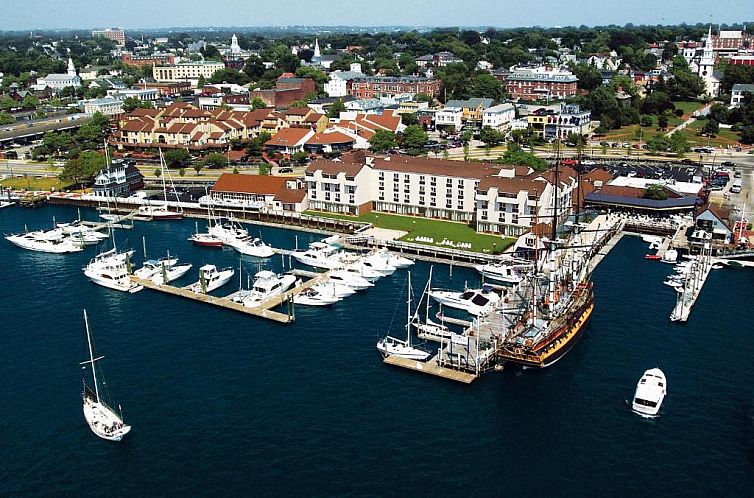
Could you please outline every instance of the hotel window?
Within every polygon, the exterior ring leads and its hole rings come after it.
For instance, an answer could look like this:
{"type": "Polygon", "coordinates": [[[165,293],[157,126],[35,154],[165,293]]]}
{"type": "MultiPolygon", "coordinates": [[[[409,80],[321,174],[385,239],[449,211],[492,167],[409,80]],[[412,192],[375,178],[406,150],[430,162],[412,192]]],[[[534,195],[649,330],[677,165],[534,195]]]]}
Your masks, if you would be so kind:
{"type": "Polygon", "coordinates": [[[424,205],[425,203],[425,197],[422,195],[420,195],[419,198],[419,203],[420,205],[424,205]]]}
{"type": "Polygon", "coordinates": [[[393,201],[397,203],[398,201],[399,203],[399,195],[396,191],[396,193],[394,193],[393,197],[393,201]]]}
{"type": "Polygon", "coordinates": [[[463,210],[464,208],[463,202],[460,199],[457,204],[457,209],[459,210],[463,210]]]}
{"type": "Polygon", "coordinates": [[[436,177],[431,177],[430,180],[430,185],[434,186],[435,184],[436,186],[437,180],[436,182],[436,177]]]}
{"type": "Polygon", "coordinates": [[[449,177],[446,181],[447,188],[448,187],[452,187],[452,179],[450,178],[449,177]]]}
{"type": "Polygon", "coordinates": [[[518,219],[518,215],[516,214],[515,213],[512,217],[512,224],[518,224],[519,220],[518,219]]]}
{"type": "Polygon", "coordinates": [[[435,186],[431,186],[430,191],[431,195],[434,196],[436,195],[436,188],[435,186]]]}
{"type": "Polygon", "coordinates": [[[419,185],[424,185],[425,183],[425,177],[424,175],[420,175],[419,178],[419,185]]]}
{"type": "Polygon", "coordinates": [[[331,199],[330,192],[327,192],[326,190],[325,195],[325,199],[326,201],[330,201],[331,199]]]}
{"type": "Polygon", "coordinates": [[[404,176],[404,183],[408,183],[410,182],[410,178],[408,174],[407,174],[405,175],[404,176]]]}
{"type": "Polygon", "coordinates": [[[380,180],[384,180],[385,174],[384,176],[384,172],[380,171],[382,172],[379,172],[379,178],[380,180]]]}
{"type": "Polygon", "coordinates": [[[452,189],[448,188],[447,190],[446,188],[446,198],[450,199],[452,196],[452,189]]]}
{"type": "Polygon", "coordinates": [[[419,189],[419,194],[421,195],[425,194],[425,187],[423,186],[422,185],[419,189]]]}
{"type": "Polygon", "coordinates": [[[340,202],[341,198],[339,193],[337,193],[334,198],[335,202],[340,202]]]}
{"type": "Polygon", "coordinates": [[[379,190],[384,190],[385,186],[384,188],[384,182],[382,181],[380,181],[379,188],[379,190]]]}
{"type": "Polygon", "coordinates": [[[393,181],[395,182],[399,182],[399,175],[398,173],[394,173],[393,176],[393,181]]]}
{"type": "Polygon", "coordinates": [[[384,201],[385,197],[384,196],[384,192],[380,192],[379,195],[379,199],[380,201],[384,201]]]}
{"type": "Polygon", "coordinates": [[[459,191],[457,196],[459,200],[464,198],[464,193],[461,189],[461,191],[459,191]]]}
{"type": "Polygon", "coordinates": [[[451,209],[452,207],[452,201],[451,199],[447,199],[446,202],[446,208],[451,209]]]}
{"type": "Polygon", "coordinates": [[[408,195],[404,195],[404,202],[405,204],[409,204],[410,202],[410,196],[408,195]]]}

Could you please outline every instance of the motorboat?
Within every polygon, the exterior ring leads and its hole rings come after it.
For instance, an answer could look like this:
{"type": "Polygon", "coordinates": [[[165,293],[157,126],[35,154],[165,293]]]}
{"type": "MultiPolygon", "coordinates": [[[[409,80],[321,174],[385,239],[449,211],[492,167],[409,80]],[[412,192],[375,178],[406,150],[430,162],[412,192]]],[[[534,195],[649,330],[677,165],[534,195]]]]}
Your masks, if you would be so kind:
{"type": "Polygon", "coordinates": [[[191,263],[186,263],[178,264],[177,258],[167,258],[156,260],[148,260],[144,262],[142,268],[135,271],[135,275],[140,278],[151,280],[159,285],[166,284],[183,277],[193,266],[191,263]]]}
{"type": "Polygon", "coordinates": [[[660,260],[662,259],[660,255],[656,254],[645,254],[645,259],[650,260],[660,260]]]}
{"type": "Polygon", "coordinates": [[[487,286],[480,289],[468,289],[462,292],[442,290],[429,290],[428,295],[441,304],[448,307],[464,310],[473,315],[477,316],[484,315],[490,312],[501,299],[500,295],[487,286]]]}
{"type": "Polygon", "coordinates": [[[388,259],[379,254],[373,252],[362,255],[359,260],[364,267],[371,269],[385,276],[393,274],[397,268],[388,262],[388,259]]]}
{"type": "Polygon", "coordinates": [[[225,268],[219,271],[216,266],[212,264],[206,264],[199,268],[199,280],[187,288],[193,292],[206,294],[215,290],[229,282],[233,277],[236,271],[232,268],[225,268]]]}
{"type": "Polygon", "coordinates": [[[213,235],[209,233],[196,233],[187,239],[195,245],[205,247],[221,247],[225,244],[222,240],[213,235]]]}
{"type": "Polygon", "coordinates": [[[275,253],[273,249],[270,245],[264,243],[261,239],[257,238],[248,237],[244,239],[239,239],[225,243],[241,254],[261,258],[267,258],[273,256],[275,253]]]}
{"type": "Polygon", "coordinates": [[[360,276],[344,270],[333,270],[328,273],[329,280],[337,284],[346,286],[357,291],[366,289],[374,286],[374,284],[360,276]]]}
{"type": "Polygon", "coordinates": [[[301,292],[293,298],[293,302],[296,304],[311,306],[328,306],[340,301],[342,298],[329,294],[317,285],[315,285],[301,292]]]}
{"type": "Polygon", "coordinates": [[[83,412],[85,420],[94,434],[103,439],[111,441],[119,441],[131,431],[131,426],[124,423],[122,413],[118,413],[110,406],[113,402],[105,399],[109,394],[109,387],[101,393],[97,373],[99,368],[95,363],[104,358],[103,355],[95,358],[93,343],[89,329],[88,318],[84,309],[84,318],[89,355],[89,360],[79,363],[86,369],[87,364],[91,366],[93,385],[93,389],[87,385],[86,379],[83,380],[83,412]]]}
{"type": "Polygon", "coordinates": [[[397,268],[405,268],[409,267],[414,264],[414,261],[408,258],[404,257],[399,254],[388,251],[387,248],[382,248],[377,250],[374,254],[384,259],[388,265],[397,268]]]}
{"type": "Polygon", "coordinates": [[[327,295],[331,295],[340,298],[350,297],[356,293],[355,289],[331,279],[326,280],[328,281],[318,283],[314,287],[318,290],[325,293],[327,295]]]}
{"type": "Polygon", "coordinates": [[[334,267],[337,269],[355,276],[360,277],[370,282],[374,282],[385,275],[368,266],[364,265],[360,258],[347,258],[342,261],[340,266],[334,267]]]}
{"type": "Polygon", "coordinates": [[[134,293],[143,289],[142,286],[132,281],[130,277],[131,268],[130,258],[134,251],[122,252],[118,252],[114,249],[110,250],[96,255],[83,270],[85,275],[94,283],[111,289],[125,292],[134,293]]]}
{"type": "Polygon", "coordinates": [[[95,244],[100,241],[108,238],[107,234],[97,231],[86,225],[80,220],[76,220],[70,223],[57,223],[56,228],[61,230],[64,235],[78,238],[82,236],[85,241],[96,241],[95,244]]]}
{"type": "Polygon", "coordinates": [[[638,383],[632,403],[632,410],[636,413],[644,417],[649,418],[656,417],[660,410],[664,398],[667,394],[667,385],[664,373],[658,368],[655,368],[645,371],[638,383]]]}
{"type": "Polygon", "coordinates": [[[10,201],[0,200],[0,209],[6,208],[11,206],[15,204],[14,202],[10,201]]]}
{"type": "Polygon", "coordinates": [[[523,274],[519,267],[511,263],[504,263],[496,262],[475,266],[476,270],[482,274],[485,278],[513,285],[520,283],[523,278],[523,274]]]}
{"type": "Polygon", "coordinates": [[[424,361],[429,358],[430,353],[421,349],[412,346],[411,341],[411,323],[413,315],[411,308],[411,295],[410,272],[408,273],[407,302],[407,321],[405,326],[406,332],[406,339],[404,340],[387,335],[383,338],[379,340],[376,346],[381,355],[386,358],[392,356],[413,360],[424,361]]]}
{"type": "Polygon", "coordinates": [[[14,235],[9,235],[4,238],[18,247],[31,251],[58,254],[78,252],[83,250],[83,246],[75,242],[69,237],[51,237],[45,232],[37,231],[14,235]]]}
{"type": "Polygon", "coordinates": [[[292,256],[300,263],[319,268],[331,269],[335,268],[343,264],[339,260],[342,254],[339,248],[323,242],[311,242],[307,251],[296,251],[292,252],[292,256]]]}
{"type": "Polygon", "coordinates": [[[295,284],[297,278],[293,275],[287,274],[277,274],[268,270],[263,270],[256,273],[254,277],[254,281],[250,292],[243,297],[242,304],[247,307],[257,307],[263,302],[269,299],[282,294],[295,284]]]}
{"type": "Polygon", "coordinates": [[[249,236],[248,231],[242,227],[232,217],[227,219],[220,219],[212,226],[208,229],[208,233],[226,244],[231,244],[239,240],[246,240],[249,236]]]}
{"type": "Polygon", "coordinates": [[[670,278],[663,282],[664,284],[674,288],[678,288],[683,287],[683,282],[684,281],[676,279],[670,278]]]}

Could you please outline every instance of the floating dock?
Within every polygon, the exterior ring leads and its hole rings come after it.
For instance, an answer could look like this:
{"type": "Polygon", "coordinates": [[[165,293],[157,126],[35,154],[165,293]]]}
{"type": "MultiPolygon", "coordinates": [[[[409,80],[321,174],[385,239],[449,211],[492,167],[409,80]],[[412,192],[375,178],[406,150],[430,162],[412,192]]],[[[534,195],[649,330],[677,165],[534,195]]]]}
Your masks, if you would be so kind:
{"type": "Polygon", "coordinates": [[[437,360],[437,356],[425,362],[394,356],[389,356],[384,359],[384,363],[428,374],[446,379],[468,384],[474,381],[477,377],[477,375],[459,370],[452,369],[440,366],[437,360]]]}
{"type": "Polygon", "coordinates": [[[314,285],[327,279],[329,273],[321,273],[282,294],[274,296],[262,302],[257,307],[247,307],[226,297],[218,297],[207,294],[194,292],[187,287],[177,287],[166,284],[158,284],[148,279],[142,279],[132,275],[131,280],[145,288],[220,307],[286,324],[295,320],[295,311],[293,301],[293,297],[314,285]],[[286,302],[289,303],[288,313],[283,313],[272,310],[286,302]]]}
{"type": "Polygon", "coordinates": [[[678,293],[677,302],[670,316],[670,320],[674,322],[686,322],[706,280],[713,266],[713,262],[710,254],[709,243],[707,243],[705,248],[696,260],[693,261],[691,269],[684,282],[681,292],[678,293]]]}

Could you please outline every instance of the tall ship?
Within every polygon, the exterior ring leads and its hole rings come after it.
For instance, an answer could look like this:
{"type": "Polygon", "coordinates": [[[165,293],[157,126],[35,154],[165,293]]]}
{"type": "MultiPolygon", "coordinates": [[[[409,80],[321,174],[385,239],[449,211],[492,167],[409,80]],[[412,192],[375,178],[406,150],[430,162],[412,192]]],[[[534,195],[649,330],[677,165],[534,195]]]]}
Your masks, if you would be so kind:
{"type": "MultiPolygon", "coordinates": [[[[551,221],[551,233],[543,251],[535,251],[533,266],[516,289],[516,296],[511,301],[516,304],[506,321],[506,331],[498,352],[498,358],[529,368],[543,368],[551,366],[571,350],[583,333],[587,322],[594,309],[593,283],[590,278],[589,262],[592,254],[591,241],[596,237],[580,233],[579,214],[577,207],[575,229],[567,238],[559,238],[557,233],[558,217],[558,202],[555,201],[551,221]]],[[[559,157],[555,166],[555,199],[559,199],[558,188],[560,182],[559,157]]],[[[577,174],[580,178],[581,165],[579,161],[577,174]]]]}

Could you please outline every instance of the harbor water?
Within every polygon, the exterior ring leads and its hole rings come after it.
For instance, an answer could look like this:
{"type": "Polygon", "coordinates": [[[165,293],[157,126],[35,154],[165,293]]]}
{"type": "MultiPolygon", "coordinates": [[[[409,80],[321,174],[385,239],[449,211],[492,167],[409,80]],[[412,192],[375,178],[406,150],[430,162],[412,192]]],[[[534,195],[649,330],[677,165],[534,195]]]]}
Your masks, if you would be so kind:
{"type": "MultiPolygon", "coordinates": [[[[374,287],[328,308],[296,307],[296,322],[284,325],[149,290],[131,295],[90,284],[81,271],[97,249],[64,256],[32,253],[0,239],[0,307],[2,402],[0,413],[0,495],[156,495],[347,496],[646,496],[754,496],[754,333],[749,316],[754,299],[754,270],[713,270],[686,324],[672,324],[668,318],[675,302],[675,290],[661,283],[673,267],[642,259],[647,245],[636,237],[624,237],[594,272],[596,307],[583,338],[566,357],[547,370],[489,372],[469,386],[383,365],[374,345],[381,336],[405,334],[405,269],[379,280],[374,287]],[[82,416],[80,361],[86,360],[82,311],[86,309],[109,389],[132,430],[120,444],[100,440],[89,430],[82,416]],[[659,366],[668,378],[668,393],[659,418],[648,421],[632,413],[628,402],[643,371],[659,366]]],[[[179,284],[194,282],[201,263],[239,267],[239,257],[234,251],[194,247],[186,240],[195,229],[195,219],[176,222],[135,223],[135,229],[115,231],[119,248],[133,247],[137,266],[143,261],[142,236],[150,259],[170,254],[195,266],[179,284]]],[[[73,220],[76,209],[48,206],[32,210],[0,209],[0,232],[7,234],[73,220]]],[[[248,224],[250,233],[277,247],[291,249],[322,237],[314,234],[248,224]]],[[[480,284],[475,270],[436,264],[433,271],[433,286],[459,289],[480,284]]],[[[289,258],[276,256],[264,262],[244,259],[242,281],[261,268],[287,270],[289,258]]],[[[418,262],[411,270],[415,294],[421,294],[430,266],[418,262]]],[[[238,277],[218,293],[226,294],[238,288],[238,277]]],[[[85,219],[97,219],[94,210],[81,210],[85,219]]]]}

